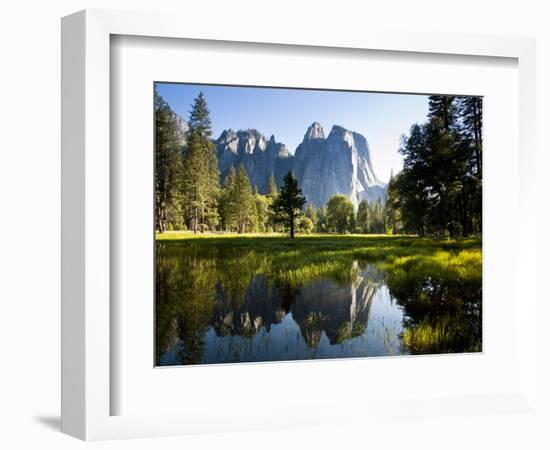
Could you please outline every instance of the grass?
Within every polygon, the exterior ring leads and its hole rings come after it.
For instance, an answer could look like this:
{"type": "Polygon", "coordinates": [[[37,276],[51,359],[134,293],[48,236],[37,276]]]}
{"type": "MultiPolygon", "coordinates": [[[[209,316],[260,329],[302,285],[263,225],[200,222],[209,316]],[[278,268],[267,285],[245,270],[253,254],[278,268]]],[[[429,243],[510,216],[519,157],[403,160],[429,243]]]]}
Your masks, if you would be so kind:
{"type": "MultiPolygon", "coordinates": [[[[323,234],[299,236],[293,240],[282,234],[194,234],[190,232],[167,232],[157,235],[157,276],[165,270],[177,269],[170,276],[189,282],[206,276],[211,284],[220,283],[237,304],[241,302],[252,278],[262,274],[272,286],[286,286],[292,289],[301,287],[314,280],[324,279],[344,284],[354,280],[358,270],[372,264],[380,271],[393,297],[404,309],[407,322],[402,336],[404,345],[413,353],[440,353],[452,351],[478,351],[481,347],[481,291],[482,261],[481,238],[464,239],[422,238],[413,236],[363,235],[335,235],[323,234]]],[[[345,328],[341,329],[342,340],[355,334],[356,330],[345,328]]],[[[325,319],[311,315],[309,327],[325,319]]],[[[197,299],[197,308],[203,304],[197,299]]],[[[203,292],[204,288],[193,289],[203,292]]]]}
{"type": "Polygon", "coordinates": [[[451,353],[463,351],[472,352],[477,352],[481,351],[481,341],[475,335],[470,332],[470,325],[466,322],[458,322],[448,317],[443,317],[436,323],[430,323],[426,318],[418,324],[405,329],[403,335],[403,343],[414,353],[432,354],[451,353]]]}
{"type": "Polygon", "coordinates": [[[390,254],[408,254],[425,250],[430,250],[436,247],[445,250],[453,250],[471,248],[479,248],[481,244],[480,239],[473,238],[468,239],[423,238],[401,235],[365,235],[355,234],[345,235],[317,234],[298,236],[294,239],[290,239],[286,235],[278,234],[252,234],[214,233],[194,234],[190,232],[175,231],[156,234],[156,241],[161,242],[169,241],[173,243],[198,244],[202,246],[219,247],[230,246],[234,248],[252,247],[256,250],[267,249],[303,249],[309,247],[315,247],[316,252],[322,251],[347,250],[351,252],[363,252],[364,256],[369,256],[368,252],[375,249],[379,252],[390,254]]]}
{"type": "Polygon", "coordinates": [[[219,258],[229,258],[235,255],[242,256],[248,251],[267,257],[275,272],[279,269],[280,276],[290,282],[332,274],[331,278],[335,280],[347,281],[354,275],[348,268],[351,261],[375,262],[381,264],[381,268],[388,270],[394,269],[406,272],[415,271],[436,274],[441,274],[443,278],[456,277],[463,279],[481,276],[481,239],[454,239],[422,238],[410,236],[366,235],[331,235],[325,234],[301,236],[291,239],[283,235],[249,234],[245,235],[231,234],[194,234],[187,232],[168,232],[156,235],[159,248],[164,249],[167,245],[176,251],[183,246],[190,251],[206,257],[219,258]],[[347,269],[343,269],[342,263],[347,269]]]}

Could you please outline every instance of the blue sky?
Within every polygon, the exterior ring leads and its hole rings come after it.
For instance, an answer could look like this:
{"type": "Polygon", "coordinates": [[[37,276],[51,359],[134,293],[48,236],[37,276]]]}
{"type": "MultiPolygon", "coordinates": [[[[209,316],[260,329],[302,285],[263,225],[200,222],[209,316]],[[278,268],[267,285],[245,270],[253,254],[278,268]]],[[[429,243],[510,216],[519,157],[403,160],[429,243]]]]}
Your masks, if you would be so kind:
{"type": "Polygon", "coordinates": [[[277,141],[286,144],[292,154],[305,135],[309,125],[316,121],[322,124],[326,137],[334,124],[364,135],[368,140],[375,172],[382,181],[388,181],[391,169],[396,173],[402,168],[402,158],[398,151],[400,136],[408,132],[412,123],[421,123],[425,121],[428,108],[428,97],[423,95],[308,90],[244,87],[218,86],[191,84],[157,83],[158,91],[170,105],[175,112],[187,121],[191,104],[200,91],[204,93],[211,115],[214,137],[217,138],[224,129],[232,128],[233,130],[255,128],[268,138],[273,133],[277,141]]]}

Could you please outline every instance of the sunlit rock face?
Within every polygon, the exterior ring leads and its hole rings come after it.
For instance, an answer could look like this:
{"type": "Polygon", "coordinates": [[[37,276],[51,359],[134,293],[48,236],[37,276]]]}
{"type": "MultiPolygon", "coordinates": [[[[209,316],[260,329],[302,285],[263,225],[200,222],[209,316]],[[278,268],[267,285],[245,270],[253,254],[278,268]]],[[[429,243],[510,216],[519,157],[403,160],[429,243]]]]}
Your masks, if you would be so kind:
{"type": "Polygon", "coordinates": [[[332,129],[326,139],[323,128],[316,121],[308,129],[302,142],[296,150],[294,158],[294,172],[309,203],[321,206],[327,203],[331,196],[338,194],[347,195],[356,207],[364,199],[373,202],[380,198],[385,200],[385,185],[381,183],[374,172],[367,140],[364,136],[336,125],[332,129]]]}
{"type": "Polygon", "coordinates": [[[268,140],[258,131],[253,129],[234,131],[230,129],[224,130],[215,142],[222,182],[233,164],[236,170],[241,164],[245,167],[253,187],[257,187],[261,193],[267,193],[269,176],[273,175],[278,186],[282,185],[284,175],[290,170],[294,173],[308,202],[318,206],[325,205],[332,195],[339,194],[348,196],[356,208],[363,199],[374,202],[379,198],[384,202],[386,194],[386,186],[378,178],[373,169],[368,142],[365,137],[335,124],[327,137],[320,123],[314,122],[307,130],[293,157],[284,144],[276,141],[273,135],[268,140]]]}
{"type": "Polygon", "coordinates": [[[281,186],[284,175],[291,169],[293,158],[285,145],[276,141],[273,134],[268,141],[261,133],[254,129],[234,131],[230,129],[222,132],[219,138],[215,141],[221,177],[223,181],[229,171],[232,164],[236,170],[241,164],[245,167],[253,187],[257,187],[260,192],[266,193],[268,189],[268,180],[272,174],[277,184],[281,186]]]}

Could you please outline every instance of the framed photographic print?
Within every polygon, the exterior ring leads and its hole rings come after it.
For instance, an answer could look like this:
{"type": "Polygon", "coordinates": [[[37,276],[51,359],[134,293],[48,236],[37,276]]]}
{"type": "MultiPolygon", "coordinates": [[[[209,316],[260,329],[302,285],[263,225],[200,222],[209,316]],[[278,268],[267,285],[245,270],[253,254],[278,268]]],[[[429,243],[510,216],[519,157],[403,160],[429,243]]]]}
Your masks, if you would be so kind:
{"type": "Polygon", "coordinates": [[[505,410],[528,412],[536,395],[536,356],[530,344],[537,339],[528,315],[537,308],[528,264],[536,244],[533,236],[509,231],[535,222],[528,174],[534,163],[534,45],[531,39],[373,32],[357,35],[344,29],[330,39],[321,29],[290,30],[282,38],[278,29],[223,26],[214,32],[167,15],[86,11],[63,18],[63,73],[62,426],[64,432],[86,440],[266,428],[396,418],[395,404],[401,415],[491,415],[505,410]],[[252,393],[266,397],[252,407],[242,397],[252,393]]]}

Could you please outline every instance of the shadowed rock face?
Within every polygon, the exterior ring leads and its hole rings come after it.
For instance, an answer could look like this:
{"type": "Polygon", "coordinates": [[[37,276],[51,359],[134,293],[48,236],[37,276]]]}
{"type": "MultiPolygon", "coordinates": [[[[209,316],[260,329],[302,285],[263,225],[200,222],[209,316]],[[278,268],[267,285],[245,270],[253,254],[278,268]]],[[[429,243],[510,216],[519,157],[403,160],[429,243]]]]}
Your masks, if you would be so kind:
{"type": "Polygon", "coordinates": [[[309,202],[319,206],[326,204],[332,195],[341,194],[348,196],[356,207],[364,198],[373,203],[378,197],[385,199],[385,185],[379,181],[373,170],[368,143],[364,136],[335,125],[326,139],[321,124],[315,122],[308,129],[301,144],[297,148],[294,159],[294,171],[304,194],[309,202]]]}
{"type": "Polygon", "coordinates": [[[266,193],[268,188],[268,180],[272,174],[275,178],[277,185],[281,185],[284,176],[292,167],[293,158],[284,144],[276,142],[274,135],[268,140],[255,129],[235,131],[226,129],[215,142],[222,181],[226,176],[232,164],[236,169],[243,164],[249,176],[252,186],[257,186],[261,193],[266,193]]]}
{"type": "Polygon", "coordinates": [[[339,194],[347,195],[356,207],[364,199],[374,203],[380,197],[384,202],[386,195],[386,185],[381,183],[374,172],[367,140],[364,136],[336,125],[332,129],[327,137],[320,123],[314,122],[305,133],[302,143],[297,148],[294,156],[290,153],[285,145],[276,141],[273,134],[268,141],[259,131],[253,129],[234,131],[230,129],[224,130],[215,142],[222,182],[233,165],[236,169],[243,164],[249,176],[252,186],[256,186],[261,193],[267,193],[269,177],[273,175],[278,186],[282,184],[284,175],[290,170],[294,173],[308,202],[318,206],[325,205],[332,195],[339,194]]]}

